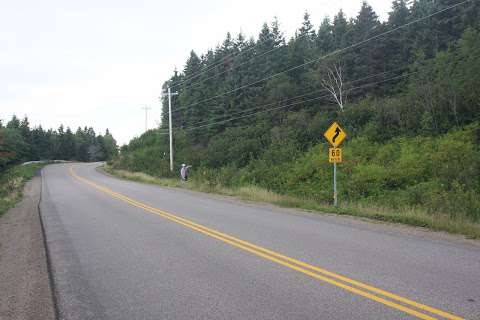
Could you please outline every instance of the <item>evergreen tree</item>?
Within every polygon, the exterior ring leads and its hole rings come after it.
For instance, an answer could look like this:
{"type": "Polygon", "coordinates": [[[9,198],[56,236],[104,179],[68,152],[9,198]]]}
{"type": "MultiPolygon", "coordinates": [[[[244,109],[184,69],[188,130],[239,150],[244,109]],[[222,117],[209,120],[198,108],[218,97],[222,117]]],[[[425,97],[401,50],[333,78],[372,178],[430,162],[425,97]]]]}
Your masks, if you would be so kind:
{"type": "MultiPolygon", "coordinates": [[[[188,106],[203,99],[202,90],[203,83],[198,79],[201,72],[201,61],[197,54],[192,50],[185,66],[183,74],[186,79],[182,86],[179,99],[180,105],[188,106]]],[[[197,116],[203,112],[203,106],[199,105],[194,108],[188,108],[181,112],[176,114],[177,125],[186,126],[191,125],[199,121],[199,116],[197,116]]]]}
{"type": "Polygon", "coordinates": [[[274,36],[270,29],[270,28],[266,22],[262,25],[262,29],[258,37],[258,44],[257,42],[258,53],[263,53],[268,51],[272,49],[276,46],[274,39],[274,36]]]}
{"type": "Polygon", "coordinates": [[[280,24],[277,18],[278,17],[274,17],[274,20],[272,21],[270,26],[273,37],[274,43],[276,47],[280,46],[285,45],[285,39],[283,33],[280,29],[280,24]]]}
{"type": "Polygon", "coordinates": [[[319,52],[323,55],[330,52],[334,49],[333,27],[328,17],[325,17],[322,22],[319,28],[317,35],[317,48],[319,52]]]}
{"type": "Polygon", "coordinates": [[[315,37],[315,31],[313,25],[310,20],[310,14],[307,12],[305,12],[303,18],[302,26],[300,27],[298,37],[303,37],[307,40],[309,41],[313,41],[315,37]]]}
{"type": "Polygon", "coordinates": [[[28,141],[30,134],[30,124],[27,116],[25,116],[21,122],[19,128],[21,133],[24,138],[28,141]]]}
{"type": "Polygon", "coordinates": [[[62,142],[61,147],[63,157],[68,160],[72,160],[75,158],[76,146],[76,142],[74,138],[74,136],[70,128],[68,126],[61,144],[62,142]]]}
{"type": "Polygon", "coordinates": [[[88,145],[89,145],[84,129],[83,131],[81,127],[78,127],[75,133],[76,147],[75,154],[75,158],[79,161],[88,161],[88,145]]]}
{"type": "MultiPolygon", "coordinates": [[[[349,78],[354,79],[361,78],[378,72],[385,69],[383,65],[385,59],[383,55],[384,51],[382,47],[380,47],[381,41],[369,41],[345,54],[346,65],[349,66],[349,78]]],[[[353,42],[358,43],[364,41],[373,36],[378,32],[381,25],[376,14],[371,6],[365,1],[364,1],[359,13],[354,22],[351,33],[353,42]]]]}
{"type": "Polygon", "coordinates": [[[25,116],[20,123],[19,129],[23,139],[27,145],[24,157],[28,159],[30,159],[34,157],[32,153],[32,141],[30,128],[30,124],[27,116],[25,116]]]}
{"type": "Polygon", "coordinates": [[[300,66],[289,72],[288,76],[292,78],[295,83],[307,93],[311,88],[307,74],[308,70],[308,66],[301,66],[306,62],[312,60],[315,56],[315,32],[312,24],[311,24],[308,12],[304,12],[303,21],[301,26],[296,34],[295,38],[291,39],[288,46],[289,52],[289,60],[292,66],[300,66]]]}
{"type": "Polygon", "coordinates": [[[46,135],[42,127],[38,126],[33,129],[31,133],[31,141],[32,155],[31,160],[46,160],[50,158],[49,149],[49,142],[46,137],[46,135]]]}
{"type": "MultiPolygon", "coordinates": [[[[416,51],[421,51],[425,53],[427,58],[433,57],[435,51],[438,46],[438,41],[437,41],[434,29],[434,23],[432,19],[427,19],[415,25],[415,28],[409,28],[408,33],[408,37],[414,41],[413,45],[416,51]]],[[[411,19],[416,20],[429,15],[433,13],[435,9],[434,2],[431,0],[414,0],[411,9],[411,19]]]]}
{"type": "Polygon", "coordinates": [[[347,38],[346,40],[347,33],[349,29],[349,25],[345,15],[343,11],[341,9],[334,18],[332,28],[333,48],[335,49],[339,49],[344,47],[347,43],[347,38]]]}
{"type": "Polygon", "coordinates": [[[12,118],[7,124],[6,128],[11,129],[19,129],[20,127],[20,121],[15,114],[14,116],[13,114],[12,118]]]}
{"type": "Polygon", "coordinates": [[[114,157],[118,155],[118,148],[116,140],[113,137],[108,128],[107,128],[104,136],[103,137],[106,155],[105,160],[110,160],[114,157]]]}
{"type": "MultiPolygon", "coordinates": [[[[408,32],[404,30],[393,31],[385,40],[386,55],[387,65],[389,70],[405,66],[411,62],[410,60],[412,53],[413,44],[408,32]]],[[[406,0],[394,0],[392,4],[392,10],[389,14],[388,23],[388,29],[393,30],[409,22],[411,18],[409,9],[406,0]]]]}
{"type": "Polygon", "coordinates": [[[279,41],[267,23],[264,23],[261,31],[258,37],[258,41],[256,45],[257,50],[256,55],[259,56],[254,63],[260,66],[260,69],[256,72],[259,77],[264,77],[270,74],[275,71],[276,60],[276,56],[271,54],[274,49],[278,47],[279,41]]]}
{"type": "Polygon", "coordinates": [[[389,27],[392,29],[397,28],[405,24],[409,21],[410,13],[410,11],[407,4],[407,0],[394,0],[392,4],[392,10],[389,14],[388,21],[389,27]]]}

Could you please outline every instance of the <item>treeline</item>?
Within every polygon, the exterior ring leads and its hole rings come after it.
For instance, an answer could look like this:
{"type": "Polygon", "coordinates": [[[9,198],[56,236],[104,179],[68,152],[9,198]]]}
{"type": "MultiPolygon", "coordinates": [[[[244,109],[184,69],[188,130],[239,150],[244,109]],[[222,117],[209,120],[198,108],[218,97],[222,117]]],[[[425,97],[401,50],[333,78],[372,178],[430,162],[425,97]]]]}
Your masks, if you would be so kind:
{"type": "MultiPolygon", "coordinates": [[[[422,67],[441,52],[447,52],[461,37],[468,28],[477,28],[480,20],[480,5],[478,0],[441,12],[460,0],[417,0],[409,8],[406,0],[395,0],[387,21],[381,22],[372,7],[364,2],[357,16],[349,20],[341,10],[332,20],[325,18],[316,29],[306,12],[302,24],[293,37],[287,40],[283,35],[277,20],[263,26],[256,41],[252,39],[247,40],[241,33],[235,39],[228,34],[222,45],[199,56],[192,51],[182,73],[175,73],[165,86],[170,86],[181,93],[173,98],[174,114],[174,127],[188,129],[187,136],[195,144],[207,145],[209,140],[233,126],[249,125],[259,119],[266,120],[269,128],[281,122],[289,115],[285,109],[255,118],[247,117],[224,123],[208,126],[203,126],[222,121],[255,107],[257,112],[293,102],[299,103],[286,110],[304,111],[311,115],[339,110],[334,108],[327,97],[321,100],[311,100],[322,94],[326,71],[332,64],[339,64],[343,70],[343,80],[346,90],[350,89],[348,102],[356,101],[366,96],[381,97],[395,92],[401,79],[387,81],[381,84],[367,85],[408,73],[413,68],[422,67]],[[437,12],[433,17],[415,22],[437,12]],[[377,36],[373,41],[363,42],[377,36]]],[[[436,126],[438,116],[446,116],[443,112],[427,111],[431,113],[434,133],[443,133],[452,125],[436,126]]],[[[168,105],[164,100],[162,128],[168,127],[168,105]]],[[[435,70],[425,72],[425,77],[436,77],[435,70]]],[[[476,59],[472,50],[467,58],[476,59]]],[[[445,70],[444,75],[448,78],[448,73],[455,70],[445,70]]],[[[424,78],[414,82],[424,83],[424,78]]],[[[449,64],[452,60],[446,60],[443,64],[449,64]]],[[[472,110],[464,110],[467,115],[472,110]]]]}
{"type": "MultiPolygon", "coordinates": [[[[384,142],[396,136],[437,135],[479,119],[480,49],[479,39],[480,1],[471,1],[446,11],[440,11],[459,2],[448,0],[417,0],[409,7],[405,0],[395,0],[387,21],[381,22],[371,6],[364,2],[356,18],[348,19],[341,10],[332,20],[325,18],[316,30],[306,13],[301,26],[290,40],[286,42],[277,20],[263,26],[257,40],[246,40],[241,33],[235,40],[228,34],[222,45],[199,57],[193,51],[182,73],[176,72],[164,86],[170,86],[181,94],[173,97],[176,158],[182,161],[216,167],[233,164],[241,167],[262,154],[267,147],[273,144],[295,145],[302,152],[323,140],[323,131],[332,120],[340,120],[351,136],[368,135],[378,142],[384,142]],[[344,111],[340,110],[324,89],[325,70],[333,64],[341,65],[348,98],[344,111]],[[392,32],[354,48],[333,53],[388,31],[392,32]],[[400,29],[395,29],[437,12],[441,13],[400,29]],[[320,59],[314,63],[304,64],[330,54],[330,59],[320,59]],[[257,81],[276,75],[265,81],[257,81]]],[[[168,126],[168,104],[164,101],[162,127],[132,141],[123,151],[143,153],[147,147],[154,160],[139,162],[168,168],[168,137],[164,133],[168,126]]]]}
{"type": "MultiPolygon", "coordinates": [[[[192,51],[183,71],[174,73],[164,86],[180,93],[173,100],[174,145],[176,164],[186,163],[193,164],[193,173],[206,172],[205,179],[235,185],[255,184],[275,191],[327,201],[331,198],[330,185],[319,181],[329,181],[330,168],[324,157],[327,148],[323,134],[332,121],[339,121],[349,135],[345,148],[348,173],[356,175],[354,190],[342,188],[340,198],[349,201],[373,201],[382,205],[417,206],[454,213],[454,202],[469,190],[469,197],[462,200],[470,218],[480,219],[475,198],[480,195],[480,164],[469,155],[478,155],[480,142],[480,1],[416,0],[409,6],[405,0],[394,0],[387,21],[381,22],[371,6],[364,2],[358,16],[348,19],[341,10],[333,19],[324,18],[316,29],[306,12],[301,25],[292,38],[285,39],[277,20],[263,26],[257,40],[247,39],[241,34],[234,38],[229,34],[220,46],[199,56],[192,51]],[[336,70],[334,79],[342,82],[343,100],[341,106],[327,90],[329,75],[336,70]],[[463,166],[451,171],[453,163],[445,160],[449,152],[467,151],[463,166]],[[422,160],[425,170],[410,174],[416,166],[414,159],[422,160]],[[370,148],[363,150],[354,146],[377,146],[383,155],[377,156],[370,148]],[[414,149],[415,141],[426,141],[425,148],[414,149]],[[392,165],[398,168],[395,178],[388,179],[392,165]],[[429,152],[430,156],[420,155],[416,158],[416,152],[429,152]],[[448,179],[438,176],[441,171],[448,179]],[[311,155],[321,151],[324,155],[311,155]]],[[[162,176],[169,176],[168,136],[164,134],[168,126],[168,107],[164,100],[162,126],[131,141],[114,162],[115,167],[162,176]]],[[[346,186],[347,176],[340,175],[340,185],[346,186]]]]}
{"type": "Polygon", "coordinates": [[[6,168],[7,166],[21,162],[39,160],[55,160],[98,161],[109,160],[118,153],[118,148],[115,140],[107,128],[105,135],[98,134],[90,127],[78,128],[74,134],[68,126],[66,130],[62,124],[57,130],[50,129],[45,130],[40,126],[31,127],[27,116],[21,120],[14,115],[5,125],[0,120],[0,171],[6,168]]]}

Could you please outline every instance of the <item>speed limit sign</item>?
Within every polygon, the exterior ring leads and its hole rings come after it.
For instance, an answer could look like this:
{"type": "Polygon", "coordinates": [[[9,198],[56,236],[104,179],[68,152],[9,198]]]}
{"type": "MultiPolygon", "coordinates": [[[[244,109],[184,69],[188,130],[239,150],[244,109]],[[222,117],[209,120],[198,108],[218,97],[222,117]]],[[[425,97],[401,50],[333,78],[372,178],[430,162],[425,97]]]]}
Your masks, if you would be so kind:
{"type": "Polygon", "coordinates": [[[342,149],[340,148],[329,148],[329,162],[332,163],[341,163],[342,161],[342,149]]]}

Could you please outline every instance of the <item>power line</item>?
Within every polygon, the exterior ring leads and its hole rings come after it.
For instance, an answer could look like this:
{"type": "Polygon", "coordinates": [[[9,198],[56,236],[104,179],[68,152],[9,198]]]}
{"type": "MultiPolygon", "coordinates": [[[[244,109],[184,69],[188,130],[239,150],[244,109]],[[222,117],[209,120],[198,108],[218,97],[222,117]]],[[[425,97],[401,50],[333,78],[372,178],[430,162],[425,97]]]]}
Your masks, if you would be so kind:
{"type": "MultiPolygon", "coordinates": [[[[207,77],[209,78],[199,80],[192,83],[186,86],[191,88],[196,86],[196,84],[205,82],[206,81],[224,74],[242,66],[249,63],[254,60],[270,53],[282,48],[285,48],[285,46],[277,46],[262,53],[258,55],[256,55],[246,61],[227,70],[225,70],[213,76],[207,77]]],[[[296,38],[297,39],[302,38],[308,34],[304,34],[296,38]]],[[[182,81],[182,82],[171,87],[177,86],[185,82],[186,81],[182,81]]],[[[248,49],[254,49],[257,44],[256,45],[248,49]]],[[[242,54],[232,57],[234,58],[242,54]]],[[[210,70],[205,70],[205,72],[209,71],[210,70]]]]}
{"type": "MultiPolygon", "coordinates": [[[[185,128],[181,127],[176,127],[173,129],[181,129],[187,131],[193,130],[214,125],[223,123],[264,113],[281,109],[284,109],[296,105],[308,102],[314,101],[331,96],[331,94],[327,94],[321,96],[288,104],[248,114],[207,124],[198,126],[194,126],[185,128]]],[[[409,77],[422,71],[420,70],[408,73],[369,83],[354,87],[346,90],[348,92],[361,89],[367,87],[372,86],[391,81],[395,80],[409,77]]],[[[365,79],[370,78],[384,74],[389,73],[403,69],[407,69],[407,67],[403,67],[369,76],[349,82],[349,84],[365,80],[365,79]]],[[[327,90],[318,90],[288,99],[289,100],[324,91],[327,90]]],[[[245,110],[243,112],[239,112],[236,114],[253,110],[270,105],[277,103],[270,103],[253,108],[245,110]]],[[[203,121],[197,124],[205,123],[207,121],[203,121]]]]}
{"type": "Polygon", "coordinates": [[[171,86],[171,88],[173,88],[177,87],[186,82],[192,79],[198,78],[199,76],[212,70],[223,63],[224,63],[225,59],[230,58],[235,58],[252,50],[255,49],[256,45],[249,48],[241,51],[236,53],[236,54],[232,53],[227,55],[226,56],[219,59],[211,65],[209,66],[204,70],[202,70],[193,75],[188,77],[184,79],[178,83],[171,86]]]}
{"type": "Polygon", "coordinates": [[[213,99],[224,96],[237,91],[260,83],[278,76],[284,73],[292,71],[313,63],[339,54],[354,48],[361,46],[366,43],[397,31],[417,23],[425,20],[442,13],[462,5],[473,0],[466,0],[437,11],[425,16],[409,22],[397,27],[379,34],[363,40],[343,48],[339,49],[315,59],[313,59],[293,67],[291,67],[285,70],[263,78],[259,80],[253,82],[216,95],[196,102],[192,104],[186,106],[181,108],[188,108],[213,99]]]}
{"type": "MultiPolygon", "coordinates": [[[[186,128],[182,130],[189,131],[204,127],[213,125],[220,124],[231,121],[256,115],[268,112],[286,108],[304,103],[318,100],[323,98],[330,97],[330,94],[326,94],[321,96],[289,104],[257,112],[246,115],[241,116],[220,121],[208,124],[195,127],[186,128]]],[[[413,74],[418,73],[419,72],[414,72],[407,74],[398,76],[380,81],[359,86],[346,90],[349,92],[370,86],[401,78],[404,78],[413,74]]]]}
{"type": "Polygon", "coordinates": [[[204,70],[202,70],[191,76],[184,79],[178,83],[171,86],[171,88],[174,88],[192,79],[196,78],[201,75],[207,72],[212,70],[219,65],[220,65],[228,58],[234,58],[241,55],[246,53],[256,48],[256,45],[249,48],[236,53],[236,54],[232,53],[220,58],[215,62],[204,70]]]}
{"type": "MultiPolygon", "coordinates": [[[[349,85],[363,81],[368,79],[377,77],[398,71],[407,69],[407,67],[402,67],[395,69],[378,73],[354,80],[347,83],[349,85]]],[[[234,113],[222,115],[217,118],[228,117],[244,113],[255,110],[261,108],[270,106],[278,104],[278,102],[273,102],[266,104],[261,105],[251,108],[242,110],[234,113]]],[[[317,93],[328,91],[326,89],[317,90],[313,91],[303,94],[292,97],[285,100],[284,103],[288,101],[294,100],[300,98],[317,93]]],[[[200,122],[196,124],[201,124],[209,121],[210,120],[205,120],[200,122]]]]}
{"type": "Polygon", "coordinates": [[[241,116],[215,122],[203,125],[191,127],[184,128],[182,127],[177,127],[173,129],[180,129],[185,131],[189,131],[218,124],[220,124],[231,121],[247,117],[252,116],[263,113],[279,109],[281,109],[292,106],[307,102],[309,102],[314,101],[328,96],[330,95],[324,95],[322,96],[301,101],[281,106],[253,113],[246,115],[241,116]]]}
{"type": "MultiPolygon", "coordinates": [[[[205,127],[221,124],[235,120],[241,119],[272,111],[283,109],[308,102],[316,101],[331,96],[330,94],[326,94],[317,97],[304,100],[264,110],[257,112],[252,113],[215,122],[203,125],[184,128],[180,127],[173,128],[176,129],[180,129],[185,131],[189,131],[205,127]]],[[[394,80],[408,77],[419,72],[420,71],[416,71],[405,74],[378,81],[366,84],[351,88],[347,90],[349,92],[361,89],[370,86],[376,85],[390,81],[394,80]]],[[[164,132],[160,134],[165,134],[164,132]]]]}
{"type": "MultiPolygon", "coordinates": [[[[238,65],[234,66],[228,70],[223,71],[215,76],[211,76],[205,79],[199,80],[192,83],[187,86],[191,87],[199,83],[204,82],[217,76],[217,77],[242,66],[249,63],[254,60],[268,54],[280,49],[287,47],[281,45],[270,49],[258,55],[254,56],[248,60],[238,65]]],[[[199,71],[197,74],[185,79],[178,83],[172,86],[172,88],[180,85],[191,79],[195,78],[213,69],[217,66],[224,62],[225,59],[229,57],[235,58],[241,55],[254,49],[260,45],[257,43],[253,46],[245,50],[239,52],[235,55],[230,54],[222,58],[223,61],[220,61],[209,68],[210,69],[199,71]]],[[[303,38],[310,34],[306,33],[304,34],[296,35],[295,40],[303,38]]]]}
{"type": "MultiPolygon", "coordinates": [[[[210,66],[205,70],[202,70],[191,76],[184,79],[178,83],[171,86],[173,88],[178,86],[207,72],[212,70],[220,64],[224,63],[225,59],[230,58],[234,59],[246,53],[258,48],[260,44],[266,43],[264,42],[256,42],[255,45],[247,49],[241,51],[235,54],[229,54],[226,56],[219,59],[220,61],[214,62],[214,64],[210,66]]],[[[277,46],[251,58],[245,62],[240,64],[241,65],[233,66],[229,71],[231,71],[236,68],[238,68],[247,63],[253,60],[262,56],[270,53],[279,49],[284,48],[284,46],[277,46]]],[[[211,76],[211,77],[197,81],[196,81],[188,86],[191,86],[197,83],[206,81],[216,76],[211,76]]],[[[302,35],[297,36],[296,40],[302,38],[309,34],[302,34],[302,35]]],[[[215,75],[217,76],[221,75],[227,72],[227,71],[224,71],[219,74],[215,75]]]]}
{"type": "MultiPolygon", "coordinates": [[[[250,48],[243,50],[239,52],[235,55],[230,54],[220,59],[221,61],[213,65],[206,70],[202,70],[197,73],[197,75],[190,76],[189,78],[183,80],[176,84],[171,86],[173,88],[178,86],[182,84],[191,79],[196,78],[202,74],[207,72],[213,69],[217,66],[224,62],[225,59],[230,57],[234,59],[235,58],[258,47],[260,43],[256,43],[255,45],[250,48]]],[[[192,83],[187,86],[191,87],[198,83],[203,82],[226,73],[242,66],[256,59],[273,52],[282,48],[286,48],[286,46],[277,46],[266,51],[258,55],[254,56],[248,60],[238,65],[234,66],[228,70],[223,71],[215,76],[211,76],[205,79],[199,80],[192,83]]],[[[303,38],[310,34],[307,33],[296,36],[295,40],[303,38]]]]}

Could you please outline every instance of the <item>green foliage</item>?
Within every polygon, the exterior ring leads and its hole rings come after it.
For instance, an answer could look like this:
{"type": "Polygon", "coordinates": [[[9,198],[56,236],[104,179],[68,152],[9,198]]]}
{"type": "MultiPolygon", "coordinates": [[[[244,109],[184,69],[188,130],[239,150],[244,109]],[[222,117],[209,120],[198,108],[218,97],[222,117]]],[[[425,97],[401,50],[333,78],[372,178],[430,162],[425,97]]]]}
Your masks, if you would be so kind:
{"type": "Polygon", "coordinates": [[[51,160],[55,159],[85,161],[98,161],[109,160],[118,154],[118,148],[115,140],[108,130],[108,128],[104,136],[95,134],[93,128],[78,128],[75,134],[68,128],[65,130],[62,124],[56,131],[50,130],[46,131],[40,126],[31,128],[27,116],[21,121],[14,115],[8,123],[6,127],[0,126],[0,172],[12,165],[20,162],[36,160],[51,160]]]}
{"type": "MultiPolygon", "coordinates": [[[[360,202],[364,201],[391,208],[421,207],[432,213],[446,213],[463,217],[475,221],[480,221],[480,183],[478,178],[480,174],[480,150],[475,136],[480,128],[478,123],[436,138],[399,138],[382,145],[373,144],[364,138],[353,139],[344,149],[345,163],[339,165],[339,193],[342,200],[348,202],[360,202]]],[[[283,163],[278,168],[270,168],[271,175],[263,175],[261,183],[252,179],[244,181],[270,187],[274,191],[297,196],[314,198],[323,201],[331,201],[331,193],[332,169],[327,160],[325,147],[317,146],[300,158],[287,165],[283,163]]],[[[249,172],[255,172],[253,167],[249,172]]]]}
{"type": "MultiPolygon", "coordinates": [[[[164,98],[162,126],[132,140],[112,162],[113,168],[144,172],[161,177],[177,177],[180,163],[192,164],[192,179],[199,185],[204,183],[213,191],[222,186],[266,189],[283,195],[330,204],[332,197],[332,166],[328,163],[323,134],[332,121],[339,121],[349,134],[344,147],[345,162],[339,168],[339,191],[342,201],[361,206],[378,206],[395,210],[424,210],[431,218],[445,215],[479,222],[480,171],[479,166],[480,124],[480,58],[479,3],[471,2],[402,29],[398,27],[453,5],[451,1],[416,0],[409,6],[409,1],[394,0],[388,21],[380,22],[373,8],[365,2],[356,18],[348,19],[341,10],[331,21],[326,17],[316,30],[307,12],[294,37],[285,42],[277,20],[263,25],[257,40],[248,40],[241,34],[234,39],[229,33],[222,45],[201,55],[192,52],[182,72],[176,72],[163,87],[173,86],[180,94],[173,97],[175,168],[173,175],[169,169],[168,137],[164,134],[167,127],[167,102],[164,98]],[[344,81],[348,98],[344,109],[340,111],[322,85],[326,71],[333,64],[339,64],[344,70],[344,81]],[[334,52],[388,31],[389,34],[337,54],[334,52]],[[330,59],[319,59],[328,54],[330,59]]],[[[416,221],[415,215],[398,219],[416,221]]]]}
{"type": "Polygon", "coordinates": [[[22,190],[24,185],[26,181],[30,180],[43,165],[41,164],[31,164],[27,165],[20,165],[14,166],[7,170],[0,173],[0,216],[16,204],[16,203],[21,197],[22,190]]]}

